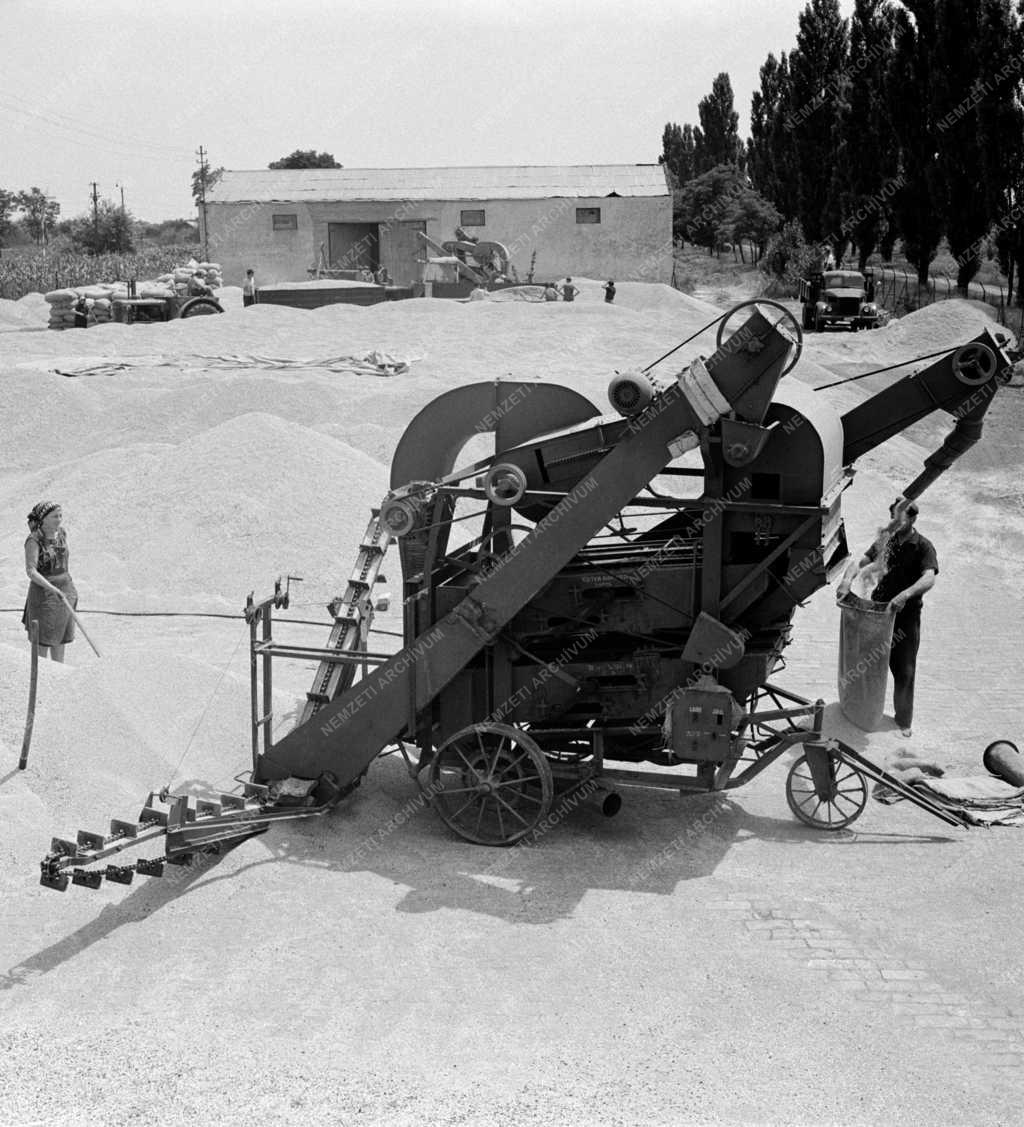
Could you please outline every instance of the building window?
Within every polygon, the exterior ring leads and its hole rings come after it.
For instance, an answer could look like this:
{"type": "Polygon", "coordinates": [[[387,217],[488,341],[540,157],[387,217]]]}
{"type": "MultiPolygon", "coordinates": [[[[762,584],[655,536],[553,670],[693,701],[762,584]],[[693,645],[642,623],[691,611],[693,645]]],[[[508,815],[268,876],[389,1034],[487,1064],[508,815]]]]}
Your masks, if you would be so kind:
{"type": "Polygon", "coordinates": [[[576,208],[576,224],[601,224],[601,209],[598,207],[586,207],[584,208],[576,208]]]}
{"type": "Polygon", "coordinates": [[[297,214],[272,214],[272,228],[274,231],[297,230],[297,214]]]}
{"type": "Polygon", "coordinates": [[[472,227],[476,226],[481,227],[486,225],[485,216],[485,210],[480,209],[478,210],[461,210],[460,215],[460,226],[465,227],[472,227]]]}

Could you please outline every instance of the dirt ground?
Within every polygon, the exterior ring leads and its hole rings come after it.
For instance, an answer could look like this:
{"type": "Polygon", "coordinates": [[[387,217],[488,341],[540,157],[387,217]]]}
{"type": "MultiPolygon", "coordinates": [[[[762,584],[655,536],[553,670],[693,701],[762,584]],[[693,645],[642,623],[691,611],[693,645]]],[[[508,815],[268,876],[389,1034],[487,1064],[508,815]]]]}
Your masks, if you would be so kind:
{"type": "MultiPolygon", "coordinates": [[[[29,660],[18,612],[0,614],[0,1125],[74,1127],[187,1124],[490,1125],[1000,1125],[1020,1121],[1024,1056],[1024,976],[1018,946],[1024,834],[1014,829],[955,831],[914,808],[873,803],[848,831],[817,833],[792,819],[783,793],[788,757],[727,798],[631,790],[614,820],[589,807],[557,810],[559,824],[532,846],[494,852],[458,841],[420,801],[398,755],[382,757],[357,793],[325,819],[278,825],[227,853],[151,880],[57,893],[38,886],[38,863],[52,838],[135,816],[150,789],[231,790],[249,762],[248,630],[239,619],[105,616],[104,611],[238,613],[249,590],[266,597],[277,574],[303,575],[282,637],[322,645],[330,628],[323,604],[342,590],[371,507],[384,495],[393,447],[416,411],[450,386],[487,378],[539,378],[569,385],[601,404],[612,372],[645,365],[718,314],[714,306],[663,287],[621,283],[615,306],[603,305],[599,281],[584,281],[576,304],[408,302],[307,312],[260,305],[244,312],[236,290],[223,317],[67,334],[37,331],[32,298],[0,310],[2,358],[0,608],[17,612],[24,600],[23,513],[45,496],[62,502],[86,624],[104,657],[75,641],[66,666],[43,665],[29,769],[18,772],[29,660]],[[372,348],[415,358],[409,373],[388,378],[328,373],[315,361],[372,348]],[[308,360],[308,367],[274,371],[244,361],[256,355],[308,360]],[[69,378],[54,373],[100,363],[124,366],[69,378]]],[[[926,601],[914,736],[856,733],[829,704],[829,728],[886,764],[908,747],[959,774],[981,774],[980,752],[992,740],[1024,737],[1019,699],[1024,603],[1017,580],[1023,544],[1021,392],[1008,387],[992,407],[984,441],[924,496],[919,526],[937,545],[941,577],[926,601]]],[[[796,378],[812,387],[974,337],[986,314],[969,303],[947,302],[871,334],[809,336],[796,378]]],[[[916,427],[863,458],[843,504],[852,550],[868,545],[888,504],[952,425],[946,417],[916,427]]],[[[823,588],[800,612],[780,685],[834,703],[838,620],[833,591],[823,588]]],[[[313,668],[297,661],[275,672],[276,733],[288,730],[313,668]]],[[[899,372],[820,393],[840,412],[899,372]]],[[[714,346],[706,335],[676,355],[679,363],[714,346]]],[[[394,606],[376,625],[401,629],[394,606]]],[[[383,568],[397,594],[398,559],[383,568]]]]}

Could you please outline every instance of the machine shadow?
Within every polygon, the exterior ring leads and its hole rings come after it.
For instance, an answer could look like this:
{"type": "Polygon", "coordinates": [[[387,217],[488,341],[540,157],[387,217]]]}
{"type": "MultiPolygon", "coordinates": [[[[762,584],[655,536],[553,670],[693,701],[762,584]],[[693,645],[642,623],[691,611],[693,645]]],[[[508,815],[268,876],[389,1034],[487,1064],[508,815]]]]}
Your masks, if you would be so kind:
{"type": "MultiPolygon", "coordinates": [[[[846,830],[824,833],[793,820],[780,791],[778,815],[752,814],[734,792],[682,796],[666,791],[627,789],[621,814],[611,820],[586,803],[568,809],[555,801],[549,832],[509,848],[488,848],[467,843],[454,835],[422,799],[398,758],[387,757],[377,764],[362,787],[324,818],[278,823],[267,832],[214,855],[198,855],[189,865],[167,865],[163,878],[143,878],[121,902],[104,905],[97,916],[0,975],[0,990],[12,990],[56,969],[126,925],[139,923],[202,885],[245,879],[255,868],[282,863],[323,870],[324,875],[369,872],[407,889],[394,911],[425,914],[446,909],[489,916],[517,924],[547,924],[571,917],[587,892],[594,891],[672,895],[686,882],[711,877],[735,845],[754,840],[783,845],[855,848],[885,844],[953,844],[954,832],[930,834],[846,830]],[[227,871],[218,871],[220,861],[241,845],[248,857],[227,871]]],[[[65,895],[90,894],[69,889],[65,895]]]]}
{"type": "Polygon", "coordinates": [[[675,792],[627,789],[621,814],[606,819],[596,807],[583,804],[559,814],[558,800],[552,809],[558,821],[544,834],[508,848],[486,848],[458,839],[418,796],[400,763],[393,760],[381,764],[365,785],[325,820],[296,823],[262,839],[280,861],[322,868],[330,873],[369,872],[408,888],[395,910],[402,912],[429,912],[445,909],[474,912],[518,923],[547,923],[571,916],[587,892],[594,890],[673,895],[681,883],[711,877],[735,845],[752,840],[799,847],[953,843],[954,835],[815,830],[792,819],[780,790],[778,817],[752,813],[732,793],[678,796],[675,792]]]}

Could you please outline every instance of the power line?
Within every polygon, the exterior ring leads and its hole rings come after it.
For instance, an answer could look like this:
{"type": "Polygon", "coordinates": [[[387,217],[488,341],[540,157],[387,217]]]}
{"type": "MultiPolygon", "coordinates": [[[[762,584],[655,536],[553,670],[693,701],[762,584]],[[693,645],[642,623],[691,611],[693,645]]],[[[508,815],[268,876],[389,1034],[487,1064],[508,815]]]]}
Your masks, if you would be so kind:
{"type": "Polygon", "coordinates": [[[45,110],[41,111],[38,107],[29,108],[25,105],[12,104],[21,100],[6,92],[0,98],[0,106],[14,113],[19,113],[65,131],[70,131],[113,143],[122,148],[133,150],[141,148],[151,150],[156,153],[183,155],[189,151],[185,147],[164,145],[148,140],[121,133],[114,135],[96,128],[94,123],[83,121],[58,112],[45,110]]]}

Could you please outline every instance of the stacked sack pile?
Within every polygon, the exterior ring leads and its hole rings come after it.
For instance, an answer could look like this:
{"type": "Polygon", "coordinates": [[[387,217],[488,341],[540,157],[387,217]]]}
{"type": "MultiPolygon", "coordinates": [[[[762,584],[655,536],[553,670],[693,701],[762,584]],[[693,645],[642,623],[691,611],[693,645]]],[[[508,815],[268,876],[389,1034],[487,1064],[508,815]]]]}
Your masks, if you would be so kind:
{"type": "Polygon", "coordinates": [[[194,259],[183,266],[176,267],[173,272],[162,275],[156,280],[156,284],[175,288],[187,286],[194,273],[201,271],[204,275],[205,283],[213,289],[217,289],[223,286],[222,268],[221,264],[212,262],[198,262],[194,259]]]}
{"type": "MultiPolygon", "coordinates": [[[[81,296],[86,298],[87,326],[111,322],[113,316],[112,301],[115,297],[128,297],[128,283],[120,281],[112,283],[100,283],[87,286],[54,290],[43,296],[50,307],[49,328],[60,330],[75,327],[75,306],[81,296]]],[[[204,271],[204,282],[213,289],[223,286],[221,265],[213,262],[196,263],[195,259],[154,280],[139,281],[136,286],[136,295],[141,298],[171,298],[184,296],[189,281],[197,271],[204,271]]]]}
{"type": "Polygon", "coordinates": [[[112,297],[128,294],[126,283],[97,284],[75,288],[59,289],[46,294],[44,298],[50,306],[49,328],[59,330],[75,327],[75,306],[81,297],[86,298],[87,325],[107,323],[112,320],[112,297]]]}

